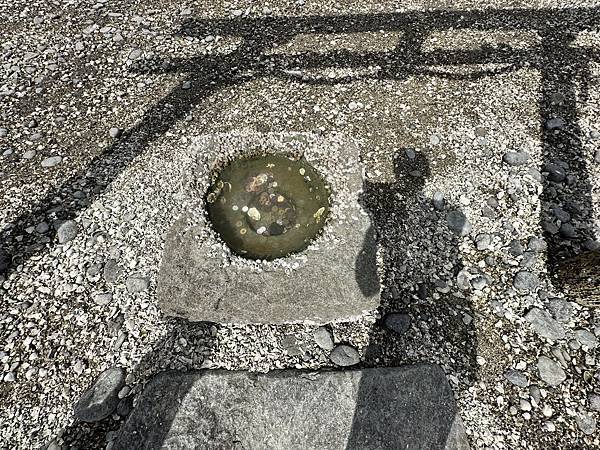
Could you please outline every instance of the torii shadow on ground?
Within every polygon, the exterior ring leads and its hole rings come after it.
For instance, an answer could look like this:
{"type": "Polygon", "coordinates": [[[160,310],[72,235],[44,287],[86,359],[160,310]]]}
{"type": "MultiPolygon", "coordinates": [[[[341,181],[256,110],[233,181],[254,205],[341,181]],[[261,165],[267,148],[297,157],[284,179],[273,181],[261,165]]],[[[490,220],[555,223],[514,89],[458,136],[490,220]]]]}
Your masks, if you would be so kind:
{"type": "MultiPolygon", "coordinates": [[[[577,102],[585,102],[590,81],[589,64],[600,60],[600,53],[596,48],[572,46],[579,33],[600,30],[600,7],[555,9],[502,9],[342,15],[323,17],[319,16],[190,20],[183,24],[179,32],[183,36],[237,36],[242,42],[233,52],[224,55],[157,61],[150,70],[154,73],[176,72],[186,73],[191,89],[176,88],[150,108],[136,126],[124,132],[118,141],[89,163],[86,169],[49,193],[37,206],[15,218],[2,232],[2,249],[0,253],[0,272],[9,275],[20,268],[31,256],[48,250],[56,244],[55,230],[44,243],[24,231],[42,221],[53,222],[75,217],[146,148],[192,110],[221,89],[241,85],[259,77],[273,77],[313,84],[351,83],[358,78],[367,76],[378,79],[400,80],[417,75],[472,79],[488,77],[526,67],[541,73],[541,90],[539,98],[540,126],[544,160],[541,169],[545,173],[541,223],[548,242],[549,273],[556,273],[555,267],[561,260],[590,246],[596,237],[592,222],[591,188],[585,162],[584,137],[578,123],[579,117],[577,102]],[[268,54],[274,44],[282,45],[299,35],[367,32],[381,30],[404,32],[404,37],[394,52],[353,53],[348,51],[334,51],[322,54],[309,52],[294,56],[268,54]],[[451,30],[505,31],[531,31],[540,34],[542,44],[528,48],[514,48],[508,45],[497,48],[482,47],[475,50],[423,50],[422,45],[430,33],[451,30]],[[313,69],[338,68],[357,69],[378,66],[376,74],[351,76],[338,79],[302,74],[313,69]],[[493,64],[500,68],[476,70],[464,74],[446,68],[478,67],[493,64]],[[571,219],[557,222],[555,209],[559,206],[567,210],[571,219]],[[74,194],[81,185],[95,186],[84,199],[74,194]]],[[[387,351],[378,356],[379,348],[393,348],[393,339],[378,341],[380,334],[375,332],[373,349],[367,353],[367,361],[377,365],[379,358],[400,360],[399,354],[387,351]]],[[[387,186],[384,196],[393,208],[400,207],[391,200],[395,188],[387,186]]],[[[471,363],[474,341],[463,356],[468,367],[471,363]]],[[[427,299],[430,293],[426,284],[418,295],[427,299]]],[[[389,247],[388,257],[398,258],[398,250],[389,247]]],[[[387,225],[390,217],[381,217],[374,220],[387,225]]],[[[459,265],[458,254],[450,258],[459,265]]]]}

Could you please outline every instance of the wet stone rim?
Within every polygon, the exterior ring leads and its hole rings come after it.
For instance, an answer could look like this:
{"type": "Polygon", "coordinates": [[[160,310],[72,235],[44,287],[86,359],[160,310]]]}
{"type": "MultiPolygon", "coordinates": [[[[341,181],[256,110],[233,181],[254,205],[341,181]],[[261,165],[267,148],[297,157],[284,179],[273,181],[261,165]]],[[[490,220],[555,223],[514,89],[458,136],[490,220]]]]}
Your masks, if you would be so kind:
{"type": "Polygon", "coordinates": [[[241,156],[230,161],[221,170],[213,171],[212,182],[205,196],[207,215],[214,230],[231,251],[244,258],[268,260],[284,257],[303,250],[321,233],[329,216],[331,188],[317,171],[306,159],[288,154],[264,152],[257,154],[241,156]]]}

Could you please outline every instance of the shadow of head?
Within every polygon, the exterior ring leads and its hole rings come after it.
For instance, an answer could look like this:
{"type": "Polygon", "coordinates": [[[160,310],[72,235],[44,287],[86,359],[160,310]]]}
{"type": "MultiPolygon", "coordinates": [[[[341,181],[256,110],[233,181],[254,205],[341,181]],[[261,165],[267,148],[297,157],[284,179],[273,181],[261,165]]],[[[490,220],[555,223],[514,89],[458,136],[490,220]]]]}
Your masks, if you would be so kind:
{"type": "Polygon", "coordinates": [[[394,155],[393,164],[393,181],[387,182],[376,182],[365,179],[362,193],[359,200],[363,209],[367,211],[371,219],[371,225],[365,234],[362,250],[356,260],[355,269],[356,279],[364,296],[371,296],[377,294],[380,290],[377,255],[378,251],[378,244],[384,241],[377,238],[383,236],[382,229],[385,222],[390,219],[395,220],[402,220],[406,198],[412,196],[421,191],[424,181],[430,174],[429,165],[424,154],[411,149],[407,149],[394,155]]]}

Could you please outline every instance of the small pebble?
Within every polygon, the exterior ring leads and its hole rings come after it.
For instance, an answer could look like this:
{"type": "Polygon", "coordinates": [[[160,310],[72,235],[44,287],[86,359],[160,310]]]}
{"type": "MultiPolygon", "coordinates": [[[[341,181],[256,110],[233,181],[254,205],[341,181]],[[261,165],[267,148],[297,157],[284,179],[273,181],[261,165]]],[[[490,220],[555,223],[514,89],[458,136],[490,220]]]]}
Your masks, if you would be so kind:
{"type": "Polygon", "coordinates": [[[526,164],[529,160],[529,154],[524,152],[506,152],[503,157],[503,161],[507,164],[511,166],[520,166],[526,164]]]}
{"type": "Polygon", "coordinates": [[[335,347],[330,354],[330,358],[333,363],[339,366],[344,367],[351,366],[360,363],[360,356],[357,350],[349,345],[342,344],[335,347]]]}
{"type": "Polygon", "coordinates": [[[318,327],[313,334],[315,342],[321,349],[326,350],[331,350],[334,348],[334,344],[333,337],[330,331],[325,327],[318,327]]]}
{"type": "Polygon", "coordinates": [[[123,132],[123,129],[114,127],[109,129],[109,136],[112,138],[117,138],[121,136],[123,132]]]}
{"type": "Polygon", "coordinates": [[[546,121],[545,127],[549,130],[562,129],[566,124],[565,120],[559,117],[555,118],[552,118],[546,121]]]}
{"type": "Polygon", "coordinates": [[[79,229],[77,223],[72,220],[68,220],[61,223],[57,228],[57,234],[59,243],[62,244],[66,243],[74,239],[78,235],[79,229]]]}
{"type": "Polygon", "coordinates": [[[546,177],[550,181],[560,183],[564,181],[566,177],[566,172],[564,168],[557,164],[553,163],[546,163],[543,168],[543,172],[547,173],[546,177]]]}
{"type": "Polygon", "coordinates": [[[588,398],[589,408],[594,411],[599,412],[600,412],[600,395],[598,394],[593,393],[588,396],[588,398]]]}
{"type": "Polygon", "coordinates": [[[587,347],[587,349],[592,350],[598,347],[598,340],[594,334],[587,330],[583,329],[579,329],[574,332],[576,340],[583,346],[587,347]]]}
{"type": "Polygon", "coordinates": [[[143,53],[141,49],[132,49],[127,57],[131,60],[135,60],[139,59],[142,55],[143,53]]]}
{"type": "Polygon", "coordinates": [[[128,292],[133,293],[137,293],[142,292],[147,290],[149,286],[149,280],[146,278],[138,276],[130,276],[126,281],[126,285],[128,292]]]}
{"type": "Polygon", "coordinates": [[[93,300],[96,304],[100,306],[104,306],[110,303],[111,302],[113,297],[111,293],[99,292],[98,292],[93,295],[93,300]]]}
{"type": "Polygon", "coordinates": [[[49,225],[45,222],[41,222],[35,226],[35,231],[40,234],[44,234],[48,232],[49,230],[49,225]]]}
{"type": "Polygon", "coordinates": [[[595,418],[592,414],[586,412],[582,412],[577,415],[575,419],[578,427],[585,435],[592,435],[596,432],[597,426],[597,422],[595,418]]]}
{"type": "Polygon", "coordinates": [[[447,216],[447,223],[449,228],[455,233],[461,236],[467,236],[471,231],[471,225],[469,221],[462,211],[458,210],[454,210],[449,212],[447,216]]]}
{"type": "Polygon", "coordinates": [[[533,273],[526,271],[519,271],[515,276],[513,280],[513,286],[519,291],[523,293],[526,292],[535,292],[539,285],[539,279],[537,275],[533,273]]]}
{"type": "Polygon", "coordinates": [[[435,191],[432,198],[433,205],[436,210],[441,211],[444,209],[445,202],[443,193],[439,191],[435,191]]]}
{"type": "Polygon", "coordinates": [[[560,365],[555,361],[545,356],[541,356],[538,360],[537,366],[539,375],[541,379],[549,385],[555,387],[561,384],[566,378],[566,374],[560,365]]]}
{"type": "Polygon", "coordinates": [[[36,153],[35,150],[29,150],[25,152],[22,154],[23,159],[29,160],[35,157],[36,153]]]}
{"type": "Polygon", "coordinates": [[[520,402],[520,409],[523,411],[531,411],[532,407],[529,401],[525,400],[526,399],[521,399],[520,402]]]}
{"type": "Polygon", "coordinates": [[[521,371],[513,369],[507,369],[504,373],[504,377],[510,382],[515,385],[521,387],[525,387],[528,385],[528,381],[527,376],[522,373],[521,371]]]}
{"type": "Polygon", "coordinates": [[[45,159],[41,162],[41,166],[45,168],[50,168],[55,166],[61,163],[62,161],[62,157],[60,156],[53,156],[45,159]]]}

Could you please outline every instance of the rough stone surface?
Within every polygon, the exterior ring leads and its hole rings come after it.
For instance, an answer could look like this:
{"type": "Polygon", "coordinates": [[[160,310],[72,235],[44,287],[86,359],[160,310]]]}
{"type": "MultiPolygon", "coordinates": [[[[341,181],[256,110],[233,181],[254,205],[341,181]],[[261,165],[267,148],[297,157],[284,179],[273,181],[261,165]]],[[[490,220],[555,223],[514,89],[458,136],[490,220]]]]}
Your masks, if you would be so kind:
{"type": "Polygon", "coordinates": [[[244,372],[208,371],[182,373],[173,371],[160,373],[146,387],[129,418],[114,441],[113,450],[184,448],[306,449],[311,448],[346,449],[388,449],[407,448],[464,449],[466,443],[450,387],[441,368],[433,364],[401,367],[327,372],[312,374],[296,371],[284,371],[255,376],[244,372]]]}
{"type": "MultiPolygon", "coordinates": [[[[228,148],[235,148],[237,153],[242,155],[259,142],[275,151],[301,151],[318,170],[320,164],[331,164],[330,169],[344,170],[344,175],[327,180],[339,197],[332,200],[331,217],[321,237],[305,251],[273,262],[251,262],[231,254],[214,251],[217,239],[205,233],[210,225],[200,217],[185,216],[176,221],[168,235],[158,281],[159,304],[165,313],[195,321],[255,323],[277,323],[307,320],[323,323],[336,319],[357,316],[362,312],[377,307],[379,300],[379,285],[375,258],[376,248],[370,219],[358,202],[358,196],[363,184],[361,167],[358,161],[358,148],[349,140],[317,142],[324,148],[338,147],[329,154],[336,154],[344,160],[329,159],[307,143],[301,134],[285,135],[232,136],[220,135],[198,141],[198,152],[220,155],[228,148]]],[[[199,167],[195,177],[209,177],[199,167]]]]}
{"type": "Polygon", "coordinates": [[[75,416],[80,420],[87,422],[94,422],[99,421],[109,416],[116,408],[119,401],[118,393],[124,386],[126,373],[124,369],[115,367],[107,370],[101,373],[93,385],[87,390],[83,394],[75,406],[74,411],[75,416]]]}

